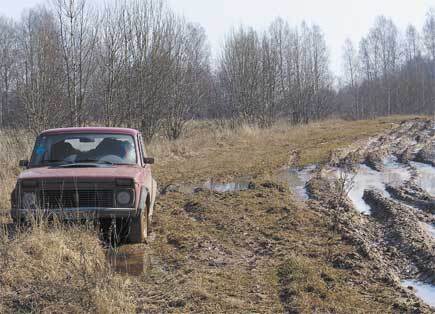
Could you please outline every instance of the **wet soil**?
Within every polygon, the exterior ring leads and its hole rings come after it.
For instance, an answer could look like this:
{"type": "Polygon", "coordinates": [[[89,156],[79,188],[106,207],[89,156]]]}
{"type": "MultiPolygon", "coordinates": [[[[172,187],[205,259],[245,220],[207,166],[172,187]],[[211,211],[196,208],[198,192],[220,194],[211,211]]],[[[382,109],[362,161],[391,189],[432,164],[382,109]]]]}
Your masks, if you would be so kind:
{"type": "Polygon", "coordinates": [[[108,250],[107,255],[107,260],[113,270],[118,273],[123,274],[134,276],[141,276],[145,274],[151,266],[151,257],[148,253],[147,247],[145,246],[136,245],[134,246],[125,245],[118,248],[112,248],[108,250]]]}
{"type": "Polygon", "coordinates": [[[335,153],[329,164],[324,166],[317,177],[309,182],[309,192],[326,206],[325,210],[336,219],[338,229],[353,243],[357,243],[371,259],[376,260],[382,272],[399,286],[414,286],[406,291],[416,295],[426,304],[432,306],[435,299],[435,242],[433,225],[435,221],[435,201],[434,196],[435,178],[434,157],[435,153],[433,121],[411,121],[402,124],[399,128],[335,153]],[[337,187],[344,185],[339,181],[339,174],[345,171],[352,173],[346,177],[349,188],[345,193],[337,187]],[[355,211],[367,215],[355,218],[355,211]]]}
{"type": "MultiPolygon", "coordinates": [[[[100,274],[101,280],[93,282],[93,275],[82,276],[79,268],[72,273],[69,260],[55,259],[60,266],[57,273],[65,272],[65,283],[71,281],[70,275],[76,273],[77,289],[87,295],[90,287],[97,293],[109,287],[110,277],[123,284],[114,293],[121,291],[128,292],[127,302],[134,305],[136,313],[431,313],[432,290],[434,201],[427,179],[421,179],[418,167],[432,166],[433,127],[427,118],[392,117],[365,121],[331,121],[292,127],[286,126],[240,134],[208,132],[211,136],[190,136],[163,147],[153,171],[162,189],[156,204],[153,226],[153,239],[142,245],[123,244],[114,248],[106,246],[106,256],[102,252],[96,234],[85,236],[80,230],[62,235],[81,241],[52,248],[67,252],[71,249],[86,263],[86,255],[82,255],[80,242],[92,239],[99,250],[95,266],[105,262],[113,269],[100,274]],[[366,188],[362,189],[357,185],[359,202],[368,206],[370,211],[362,213],[347,192],[351,186],[337,180],[350,178],[362,168],[373,177],[361,176],[366,188]],[[304,168],[316,164],[311,169],[304,168]]],[[[15,300],[24,300],[35,311],[50,311],[50,306],[70,302],[72,289],[68,289],[64,295],[56,295],[63,280],[54,280],[54,294],[47,294],[47,285],[39,283],[44,274],[34,280],[24,280],[9,292],[15,300]],[[43,305],[34,307],[34,291],[39,292],[43,305]]],[[[29,278],[33,277],[36,265],[49,274],[38,254],[28,248],[22,265],[29,263],[29,278]]],[[[51,243],[52,230],[48,229],[41,239],[41,247],[51,243]]],[[[7,275],[19,279],[22,270],[18,267],[7,275]]],[[[6,227],[10,224],[10,217],[0,215],[0,223],[6,227]]],[[[12,264],[19,255],[5,255],[12,264]]],[[[11,303],[15,313],[23,309],[11,303]]],[[[27,247],[18,242],[15,247],[27,247]]],[[[108,299],[98,298],[103,304],[108,299]]],[[[96,255],[92,248],[88,254],[96,255]]]]}
{"type": "Polygon", "coordinates": [[[380,307],[372,310],[376,312],[386,308],[381,304],[394,298],[392,312],[431,313],[435,277],[434,201],[433,190],[433,121],[418,119],[405,122],[378,136],[356,142],[348,147],[331,152],[329,160],[324,164],[305,167],[284,166],[266,178],[257,175],[236,177],[227,180],[211,179],[194,184],[186,183],[168,184],[161,189],[161,197],[157,204],[159,213],[154,224],[157,240],[145,247],[125,246],[108,254],[108,260],[116,272],[139,278],[142,288],[150,292],[138,296],[144,311],[187,311],[195,304],[194,311],[213,311],[210,307],[216,305],[215,295],[227,295],[220,303],[222,311],[290,312],[301,305],[303,298],[318,302],[310,311],[348,312],[351,308],[333,307],[326,309],[320,304],[333,304],[337,296],[348,299],[348,305],[366,307],[346,294],[354,287],[370,296],[384,296],[371,300],[380,307]],[[296,282],[298,278],[305,278],[303,285],[296,282]],[[307,285],[306,278],[311,278],[315,283],[307,285]],[[310,241],[300,234],[311,235],[310,241]],[[301,268],[301,274],[293,273],[301,268]]]}
{"type": "Polygon", "coordinates": [[[278,171],[275,175],[276,180],[287,185],[295,194],[299,199],[305,200],[309,200],[309,195],[306,186],[307,182],[315,175],[316,165],[310,165],[300,169],[296,168],[290,168],[286,167],[278,171]]]}

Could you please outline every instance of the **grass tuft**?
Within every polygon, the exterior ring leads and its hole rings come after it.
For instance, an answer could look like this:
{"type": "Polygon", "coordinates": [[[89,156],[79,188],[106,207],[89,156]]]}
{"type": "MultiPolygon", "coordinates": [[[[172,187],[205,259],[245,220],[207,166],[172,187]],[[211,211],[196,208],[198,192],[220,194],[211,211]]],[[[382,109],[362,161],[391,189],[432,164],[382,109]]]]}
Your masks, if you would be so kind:
{"type": "Polygon", "coordinates": [[[111,272],[106,262],[105,253],[94,232],[83,226],[67,226],[59,224],[52,225],[42,222],[28,228],[14,231],[3,232],[0,241],[0,307],[5,312],[36,312],[59,313],[63,312],[82,313],[96,312],[100,313],[121,312],[131,313],[135,311],[135,305],[129,293],[129,281],[125,282],[121,277],[111,272]]]}

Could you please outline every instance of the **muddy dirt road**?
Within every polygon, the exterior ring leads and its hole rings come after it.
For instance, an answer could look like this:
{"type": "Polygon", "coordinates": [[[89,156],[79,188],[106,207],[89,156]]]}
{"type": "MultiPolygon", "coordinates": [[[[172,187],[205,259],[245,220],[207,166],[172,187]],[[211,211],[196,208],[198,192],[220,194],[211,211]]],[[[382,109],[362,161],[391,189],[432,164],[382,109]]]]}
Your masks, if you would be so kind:
{"type": "Polygon", "coordinates": [[[435,306],[435,195],[434,191],[435,183],[435,130],[433,121],[409,121],[403,123],[396,129],[338,152],[327,165],[319,168],[315,178],[307,184],[311,197],[319,202],[324,209],[325,214],[332,216],[341,232],[353,243],[357,244],[368,258],[376,261],[379,266],[379,272],[415,294],[428,305],[435,306]]]}
{"type": "MultiPolygon", "coordinates": [[[[203,312],[336,312],[404,312],[433,313],[435,274],[434,201],[434,123],[426,118],[405,121],[378,135],[356,141],[346,148],[332,151],[326,163],[296,167],[294,162],[270,171],[266,174],[244,175],[227,180],[206,180],[192,184],[175,183],[163,185],[158,205],[152,240],[145,246],[125,246],[110,254],[109,258],[117,271],[128,274],[131,279],[138,281],[137,297],[140,309],[149,312],[176,312],[180,311],[203,312]]],[[[299,159],[295,151],[289,159],[299,159]]]]}

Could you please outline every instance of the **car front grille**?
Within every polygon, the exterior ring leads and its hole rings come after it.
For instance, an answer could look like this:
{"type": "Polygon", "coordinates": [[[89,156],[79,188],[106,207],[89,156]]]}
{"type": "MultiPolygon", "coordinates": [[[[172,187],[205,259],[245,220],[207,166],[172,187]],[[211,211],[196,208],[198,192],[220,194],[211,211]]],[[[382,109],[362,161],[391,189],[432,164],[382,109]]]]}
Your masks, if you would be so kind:
{"type": "Polygon", "coordinates": [[[44,209],[65,208],[90,208],[94,207],[99,208],[114,208],[114,194],[113,190],[42,190],[39,194],[39,201],[40,207],[44,209]]]}

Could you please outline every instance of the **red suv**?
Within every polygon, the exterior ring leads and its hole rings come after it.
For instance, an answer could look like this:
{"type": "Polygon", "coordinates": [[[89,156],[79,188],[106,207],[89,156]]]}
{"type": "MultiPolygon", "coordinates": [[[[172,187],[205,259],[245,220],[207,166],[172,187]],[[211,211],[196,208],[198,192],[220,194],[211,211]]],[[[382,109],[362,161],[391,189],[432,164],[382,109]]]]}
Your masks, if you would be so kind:
{"type": "Polygon", "coordinates": [[[148,234],[156,195],[157,185],[151,174],[151,166],[154,162],[153,158],[147,157],[141,135],[137,130],[122,128],[65,128],[44,131],[37,138],[30,161],[26,160],[20,161],[20,166],[27,168],[19,176],[11,198],[12,202],[11,214],[14,222],[26,221],[36,214],[51,216],[55,215],[64,220],[98,219],[104,224],[115,219],[118,225],[128,226],[127,238],[133,243],[143,242],[148,234]]]}

